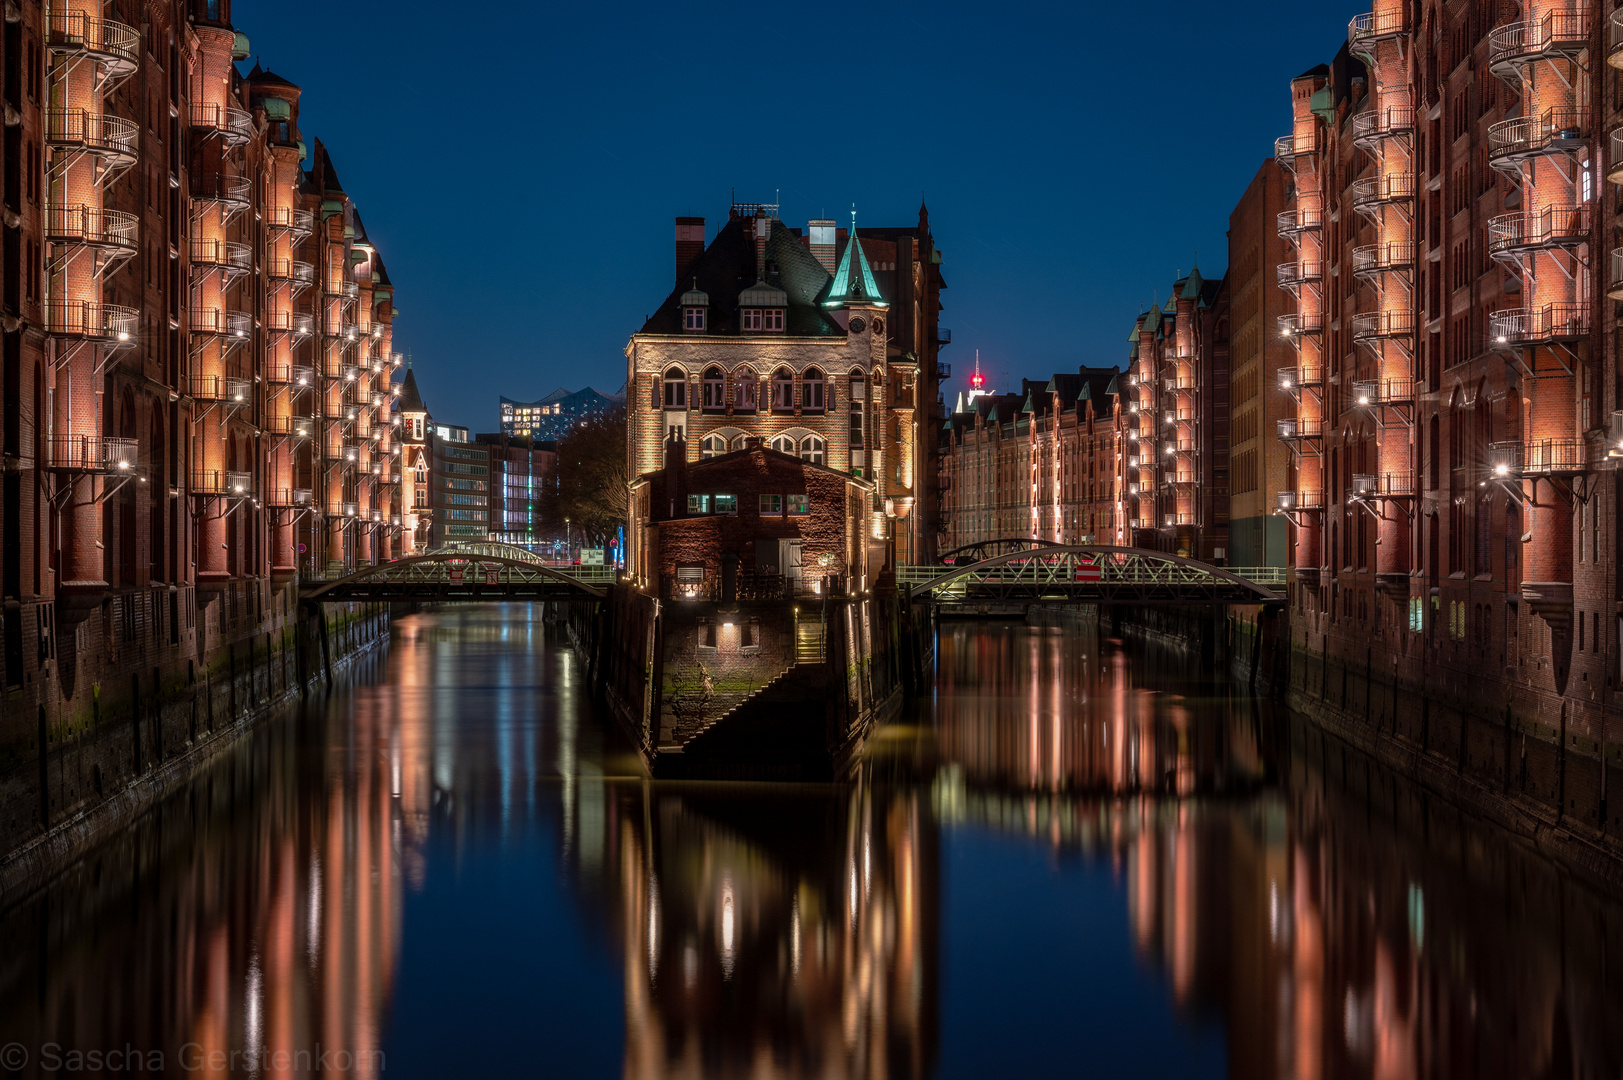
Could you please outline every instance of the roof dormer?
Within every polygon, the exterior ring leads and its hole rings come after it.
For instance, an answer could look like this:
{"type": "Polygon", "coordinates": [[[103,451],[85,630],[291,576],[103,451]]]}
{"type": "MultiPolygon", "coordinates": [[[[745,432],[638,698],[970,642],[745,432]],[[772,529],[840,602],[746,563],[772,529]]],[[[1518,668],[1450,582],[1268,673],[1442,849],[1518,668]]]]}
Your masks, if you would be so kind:
{"type": "Polygon", "coordinates": [[[740,313],[740,328],[747,332],[780,333],[784,331],[784,320],[788,299],[785,291],[762,280],[757,282],[739,294],[738,302],[740,313]]]}
{"type": "Polygon", "coordinates": [[[698,288],[695,278],[693,288],[685,292],[680,299],[682,314],[682,328],[684,333],[704,333],[708,326],[708,313],[709,299],[708,294],[698,288]]]}

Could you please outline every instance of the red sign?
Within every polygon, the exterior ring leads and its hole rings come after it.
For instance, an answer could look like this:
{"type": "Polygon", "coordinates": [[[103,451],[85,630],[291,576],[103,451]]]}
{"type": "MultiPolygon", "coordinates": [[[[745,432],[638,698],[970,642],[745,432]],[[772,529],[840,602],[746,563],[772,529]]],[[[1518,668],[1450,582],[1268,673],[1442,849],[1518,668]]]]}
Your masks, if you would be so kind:
{"type": "Polygon", "coordinates": [[[462,584],[464,575],[464,566],[461,564],[452,564],[448,567],[451,585],[458,585],[462,584]]]}
{"type": "Polygon", "coordinates": [[[1096,559],[1084,559],[1077,562],[1075,566],[1075,581],[1080,583],[1097,582],[1102,581],[1102,570],[1096,559]]]}

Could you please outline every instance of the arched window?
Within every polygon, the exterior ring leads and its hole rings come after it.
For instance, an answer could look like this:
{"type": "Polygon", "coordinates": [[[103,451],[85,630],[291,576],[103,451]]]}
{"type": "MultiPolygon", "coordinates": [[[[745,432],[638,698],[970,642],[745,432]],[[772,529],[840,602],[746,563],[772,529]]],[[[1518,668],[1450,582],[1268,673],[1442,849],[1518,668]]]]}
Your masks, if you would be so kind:
{"type": "Polygon", "coordinates": [[[673,367],[664,373],[664,392],[663,403],[665,409],[686,409],[687,405],[686,396],[686,374],[679,368],[673,367]]]}
{"type": "Polygon", "coordinates": [[[725,380],[722,370],[712,366],[704,371],[702,379],[702,409],[718,411],[725,409],[725,380]]]}
{"type": "Polygon", "coordinates": [[[740,451],[748,448],[749,444],[749,437],[741,434],[737,436],[732,440],[731,447],[732,451],[740,451]]]}
{"type": "Polygon", "coordinates": [[[414,507],[418,508],[427,507],[429,494],[428,487],[429,478],[426,462],[420,457],[414,468],[414,507]]]}
{"type": "Polygon", "coordinates": [[[803,407],[808,410],[821,411],[825,408],[825,381],[823,373],[817,368],[808,368],[803,377],[803,407]]]}
{"type": "Polygon", "coordinates": [[[722,436],[713,434],[704,438],[701,444],[701,459],[707,459],[724,454],[728,452],[727,442],[722,436]]]}
{"type": "Polygon", "coordinates": [[[772,440],[771,448],[776,451],[795,456],[798,452],[797,442],[794,437],[786,435],[780,435],[772,440]]]}
{"type": "Polygon", "coordinates": [[[785,368],[780,368],[773,374],[771,390],[772,396],[771,407],[774,412],[792,412],[794,407],[794,381],[791,372],[785,368]]]}
{"type": "Polygon", "coordinates": [[[755,371],[746,367],[738,370],[734,375],[734,410],[752,412],[757,409],[757,388],[758,380],[755,371]]]}
{"type": "Polygon", "coordinates": [[[814,435],[802,438],[799,449],[799,455],[803,460],[818,465],[825,465],[825,443],[823,439],[814,435]]]}

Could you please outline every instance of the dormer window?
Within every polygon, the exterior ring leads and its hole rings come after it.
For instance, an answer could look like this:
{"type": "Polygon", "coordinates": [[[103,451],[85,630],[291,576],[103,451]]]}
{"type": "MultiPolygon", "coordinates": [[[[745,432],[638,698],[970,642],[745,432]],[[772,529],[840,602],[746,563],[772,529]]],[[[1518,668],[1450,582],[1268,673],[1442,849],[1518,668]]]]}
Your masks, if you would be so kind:
{"type": "Polygon", "coordinates": [[[684,293],[680,299],[680,305],[682,313],[682,328],[684,333],[704,333],[707,328],[707,311],[709,303],[709,296],[697,287],[696,278],[692,288],[684,293]]]}
{"type": "Polygon", "coordinates": [[[744,332],[771,333],[783,333],[785,324],[784,319],[788,298],[784,290],[759,280],[739,295],[740,327],[744,332]]]}
{"type": "Polygon", "coordinates": [[[747,331],[758,332],[782,332],[784,327],[784,310],[780,308],[750,308],[742,310],[742,328],[747,331]]]}
{"type": "Polygon", "coordinates": [[[706,308],[698,306],[684,307],[683,328],[685,332],[704,332],[706,320],[706,308]]]}

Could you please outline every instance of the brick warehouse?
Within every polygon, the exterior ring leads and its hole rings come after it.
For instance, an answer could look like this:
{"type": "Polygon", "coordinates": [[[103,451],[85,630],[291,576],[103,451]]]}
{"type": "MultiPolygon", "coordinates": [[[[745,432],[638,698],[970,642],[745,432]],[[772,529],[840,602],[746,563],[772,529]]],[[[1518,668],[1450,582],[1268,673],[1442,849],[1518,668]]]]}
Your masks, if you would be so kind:
{"type": "Polygon", "coordinates": [[[951,335],[939,328],[940,260],[923,207],[916,228],[864,228],[855,235],[828,220],[813,220],[803,232],[778,220],[778,207],[735,203],[725,224],[706,247],[703,218],[677,219],[675,287],[627,346],[628,474],[634,478],[661,467],[665,437],[672,428],[683,432],[690,458],[737,450],[752,436],[773,448],[861,477],[875,485],[866,528],[873,542],[895,541],[900,561],[912,562],[936,547],[939,513],[930,456],[940,421],[938,349],[951,335]]]}
{"type": "MultiPolygon", "coordinates": [[[[0,770],[34,759],[53,790],[47,817],[67,814],[112,782],[165,756],[163,724],[143,732],[143,714],[176,690],[269,658],[291,633],[291,584],[299,574],[395,558],[400,515],[391,387],[393,290],[382,262],[320,141],[308,147],[299,128],[299,87],[259,67],[239,73],[249,41],[230,24],[230,0],[123,0],[80,8],[17,0],[4,21],[5,107],[3,272],[4,482],[0,503],[5,650],[0,770]]],[[[0,828],[21,827],[11,804],[0,811],[0,828]]]]}
{"type": "Polygon", "coordinates": [[[1623,612],[1618,593],[1618,374],[1616,362],[1623,259],[1615,251],[1623,148],[1622,17],[1594,5],[1381,2],[1351,22],[1347,44],[1334,59],[1291,82],[1292,127],[1275,148],[1288,180],[1280,231],[1295,249],[1277,271],[1296,308],[1280,322],[1299,358],[1283,393],[1296,407],[1279,431],[1295,453],[1295,481],[1278,492],[1279,509],[1292,521],[1292,645],[1307,658],[1292,673],[1298,688],[1384,720],[1423,747],[1448,747],[1468,774],[1547,804],[1576,823],[1616,830],[1617,811],[1607,812],[1609,713],[1623,661],[1623,612]]]}

